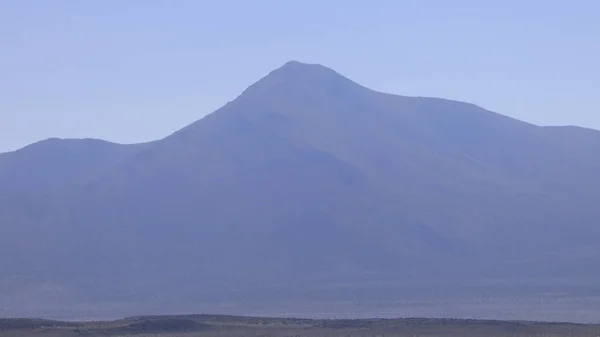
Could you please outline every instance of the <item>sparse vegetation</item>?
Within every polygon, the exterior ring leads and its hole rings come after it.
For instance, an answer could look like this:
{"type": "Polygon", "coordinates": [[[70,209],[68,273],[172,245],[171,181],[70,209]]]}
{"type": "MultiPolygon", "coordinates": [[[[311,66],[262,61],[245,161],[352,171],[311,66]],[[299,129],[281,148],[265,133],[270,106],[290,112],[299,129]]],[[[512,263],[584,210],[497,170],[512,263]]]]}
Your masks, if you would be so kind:
{"type": "Polygon", "coordinates": [[[19,336],[51,337],[66,336],[127,336],[148,337],[203,336],[297,336],[316,337],[353,336],[357,337],[378,336],[485,336],[528,337],[539,336],[550,337],[554,336],[591,337],[600,336],[600,325],[563,323],[548,323],[536,322],[415,318],[403,319],[325,320],[317,320],[286,318],[268,318],[202,315],[187,316],[158,316],[136,317],[113,321],[99,322],[64,322],[34,319],[0,319],[0,337],[19,336]]]}

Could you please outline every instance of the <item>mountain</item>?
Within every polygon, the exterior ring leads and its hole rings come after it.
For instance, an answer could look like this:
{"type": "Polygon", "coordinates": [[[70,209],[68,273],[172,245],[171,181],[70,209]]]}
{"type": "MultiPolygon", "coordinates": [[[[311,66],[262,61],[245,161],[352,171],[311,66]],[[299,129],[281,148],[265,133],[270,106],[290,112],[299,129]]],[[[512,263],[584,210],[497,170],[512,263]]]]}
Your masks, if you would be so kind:
{"type": "Polygon", "coordinates": [[[102,171],[147,148],[151,144],[122,145],[95,139],[64,139],[53,138],[35,143],[13,152],[0,154],[0,185],[4,193],[9,193],[48,190],[65,185],[79,182],[84,183],[102,171]]]}
{"type": "Polygon", "coordinates": [[[600,210],[594,201],[600,200],[600,132],[576,127],[541,127],[500,115],[472,104],[436,98],[398,96],[370,90],[323,66],[292,61],[271,72],[217,111],[163,139],[147,144],[125,146],[90,140],[46,141],[0,157],[0,214],[2,254],[14,257],[0,262],[0,295],[4,289],[11,300],[49,298],[36,294],[59,293],[65,301],[137,301],[168,299],[176,303],[215,299],[264,297],[268,299],[330,295],[350,300],[363,290],[367,299],[385,285],[428,284],[435,285],[498,282],[598,282],[600,274],[591,267],[600,255],[600,210]]]}

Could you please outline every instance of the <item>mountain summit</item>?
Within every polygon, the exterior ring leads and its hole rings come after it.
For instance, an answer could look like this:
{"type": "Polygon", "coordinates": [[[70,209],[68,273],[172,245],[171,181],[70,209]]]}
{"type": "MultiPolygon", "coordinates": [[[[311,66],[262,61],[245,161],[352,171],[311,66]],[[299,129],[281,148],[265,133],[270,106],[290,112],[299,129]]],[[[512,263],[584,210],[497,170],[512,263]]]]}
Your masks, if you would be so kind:
{"type": "Polygon", "coordinates": [[[444,280],[444,284],[486,284],[492,280],[533,280],[538,283],[600,281],[600,275],[591,267],[600,254],[598,242],[600,211],[594,201],[600,199],[599,132],[590,130],[540,127],[503,116],[468,103],[432,98],[398,96],[370,90],[325,67],[292,61],[271,72],[222,108],[162,140],[135,147],[84,141],[58,142],[47,150],[31,151],[25,149],[0,156],[0,223],[4,234],[0,238],[0,251],[11,258],[0,261],[0,293],[10,294],[12,300],[42,301],[55,291],[71,301],[141,302],[169,298],[175,303],[226,298],[259,295],[275,300],[292,296],[329,296],[325,289],[347,289],[335,295],[351,300],[358,289],[374,290],[372,283],[398,287],[444,280]],[[67,175],[40,174],[58,168],[67,175]]]}
{"type": "Polygon", "coordinates": [[[344,81],[348,82],[350,80],[335,71],[320,64],[310,64],[297,61],[289,61],[279,68],[275,69],[262,79],[278,80],[282,81],[283,80],[293,81],[297,83],[302,82],[313,82],[314,85],[318,82],[335,82],[339,84],[344,81]]]}
{"type": "Polygon", "coordinates": [[[268,98],[281,99],[312,100],[317,99],[317,96],[335,98],[341,95],[362,95],[367,89],[334,71],[324,66],[317,64],[307,64],[296,61],[290,61],[279,68],[274,70],[243,92],[240,98],[255,99],[263,99],[268,98]],[[310,99],[307,95],[313,96],[310,99]]]}

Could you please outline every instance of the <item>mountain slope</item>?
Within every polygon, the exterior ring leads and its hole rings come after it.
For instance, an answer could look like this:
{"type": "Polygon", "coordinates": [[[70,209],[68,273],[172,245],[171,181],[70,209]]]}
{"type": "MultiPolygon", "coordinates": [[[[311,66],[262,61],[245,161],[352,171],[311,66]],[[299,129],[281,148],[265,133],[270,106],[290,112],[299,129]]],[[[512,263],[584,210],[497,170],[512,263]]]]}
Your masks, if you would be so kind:
{"type": "MultiPolygon", "coordinates": [[[[94,139],[61,139],[53,138],[38,142],[13,152],[0,154],[0,221],[2,233],[0,237],[0,255],[10,257],[2,261],[2,274],[17,277],[13,282],[26,283],[19,275],[23,275],[27,279],[33,277],[36,283],[44,279],[44,269],[56,269],[55,264],[64,262],[52,260],[53,252],[61,249],[62,241],[56,237],[61,225],[56,221],[65,216],[60,211],[70,188],[90,182],[98,175],[128,158],[133,156],[149,147],[152,143],[129,145],[122,145],[94,139]]],[[[4,283],[0,282],[0,294],[4,283]]]]}
{"type": "Polygon", "coordinates": [[[16,151],[0,154],[0,180],[1,192],[5,193],[46,190],[73,183],[83,183],[95,175],[146,148],[149,144],[121,145],[94,139],[61,139],[54,138],[38,142],[16,151]]]}
{"type": "MultiPolygon", "coordinates": [[[[180,300],[230,294],[232,289],[244,289],[248,294],[266,288],[306,290],[341,283],[362,284],[368,280],[403,283],[456,282],[491,279],[556,279],[566,277],[600,279],[600,274],[583,274],[598,250],[600,212],[593,202],[600,199],[599,131],[540,127],[497,114],[471,104],[434,98],[396,96],[372,91],[323,66],[290,62],[270,73],[220,109],[176,133],[106,165],[89,162],[90,166],[82,169],[65,161],[70,177],[86,177],[78,184],[53,189],[50,197],[38,192],[24,200],[10,193],[0,204],[0,219],[4,230],[22,234],[11,239],[10,247],[22,259],[3,270],[4,276],[29,278],[33,287],[42,280],[54,283],[77,297],[91,300],[138,300],[161,296],[180,300]],[[565,256],[563,264],[548,268],[550,256],[565,256]],[[25,240],[25,233],[37,240],[25,240]]],[[[4,174],[0,181],[13,181],[4,174]]]]}

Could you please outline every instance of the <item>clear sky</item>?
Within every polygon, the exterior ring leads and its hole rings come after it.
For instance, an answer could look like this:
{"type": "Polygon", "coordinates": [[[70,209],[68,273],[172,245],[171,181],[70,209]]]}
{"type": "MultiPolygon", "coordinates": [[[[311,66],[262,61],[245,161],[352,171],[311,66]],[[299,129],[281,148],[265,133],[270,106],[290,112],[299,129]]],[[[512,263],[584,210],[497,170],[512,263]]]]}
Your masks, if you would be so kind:
{"type": "Polygon", "coordinates": [[[379,0],[367,1],[337,0],[85,0],[0,0],[0,151],[11,150],[48,137],[91,137],[126,143],[161,138],[211,112],[235,97],[249,85],[289,60],[323,64],[362,84],[377,90],[406,95],[433,96],[472,102],[494,111],[543,125],[570,124],[600,129],[600,1],[513,0],[495,1],[467,0],[379,0]]]}

